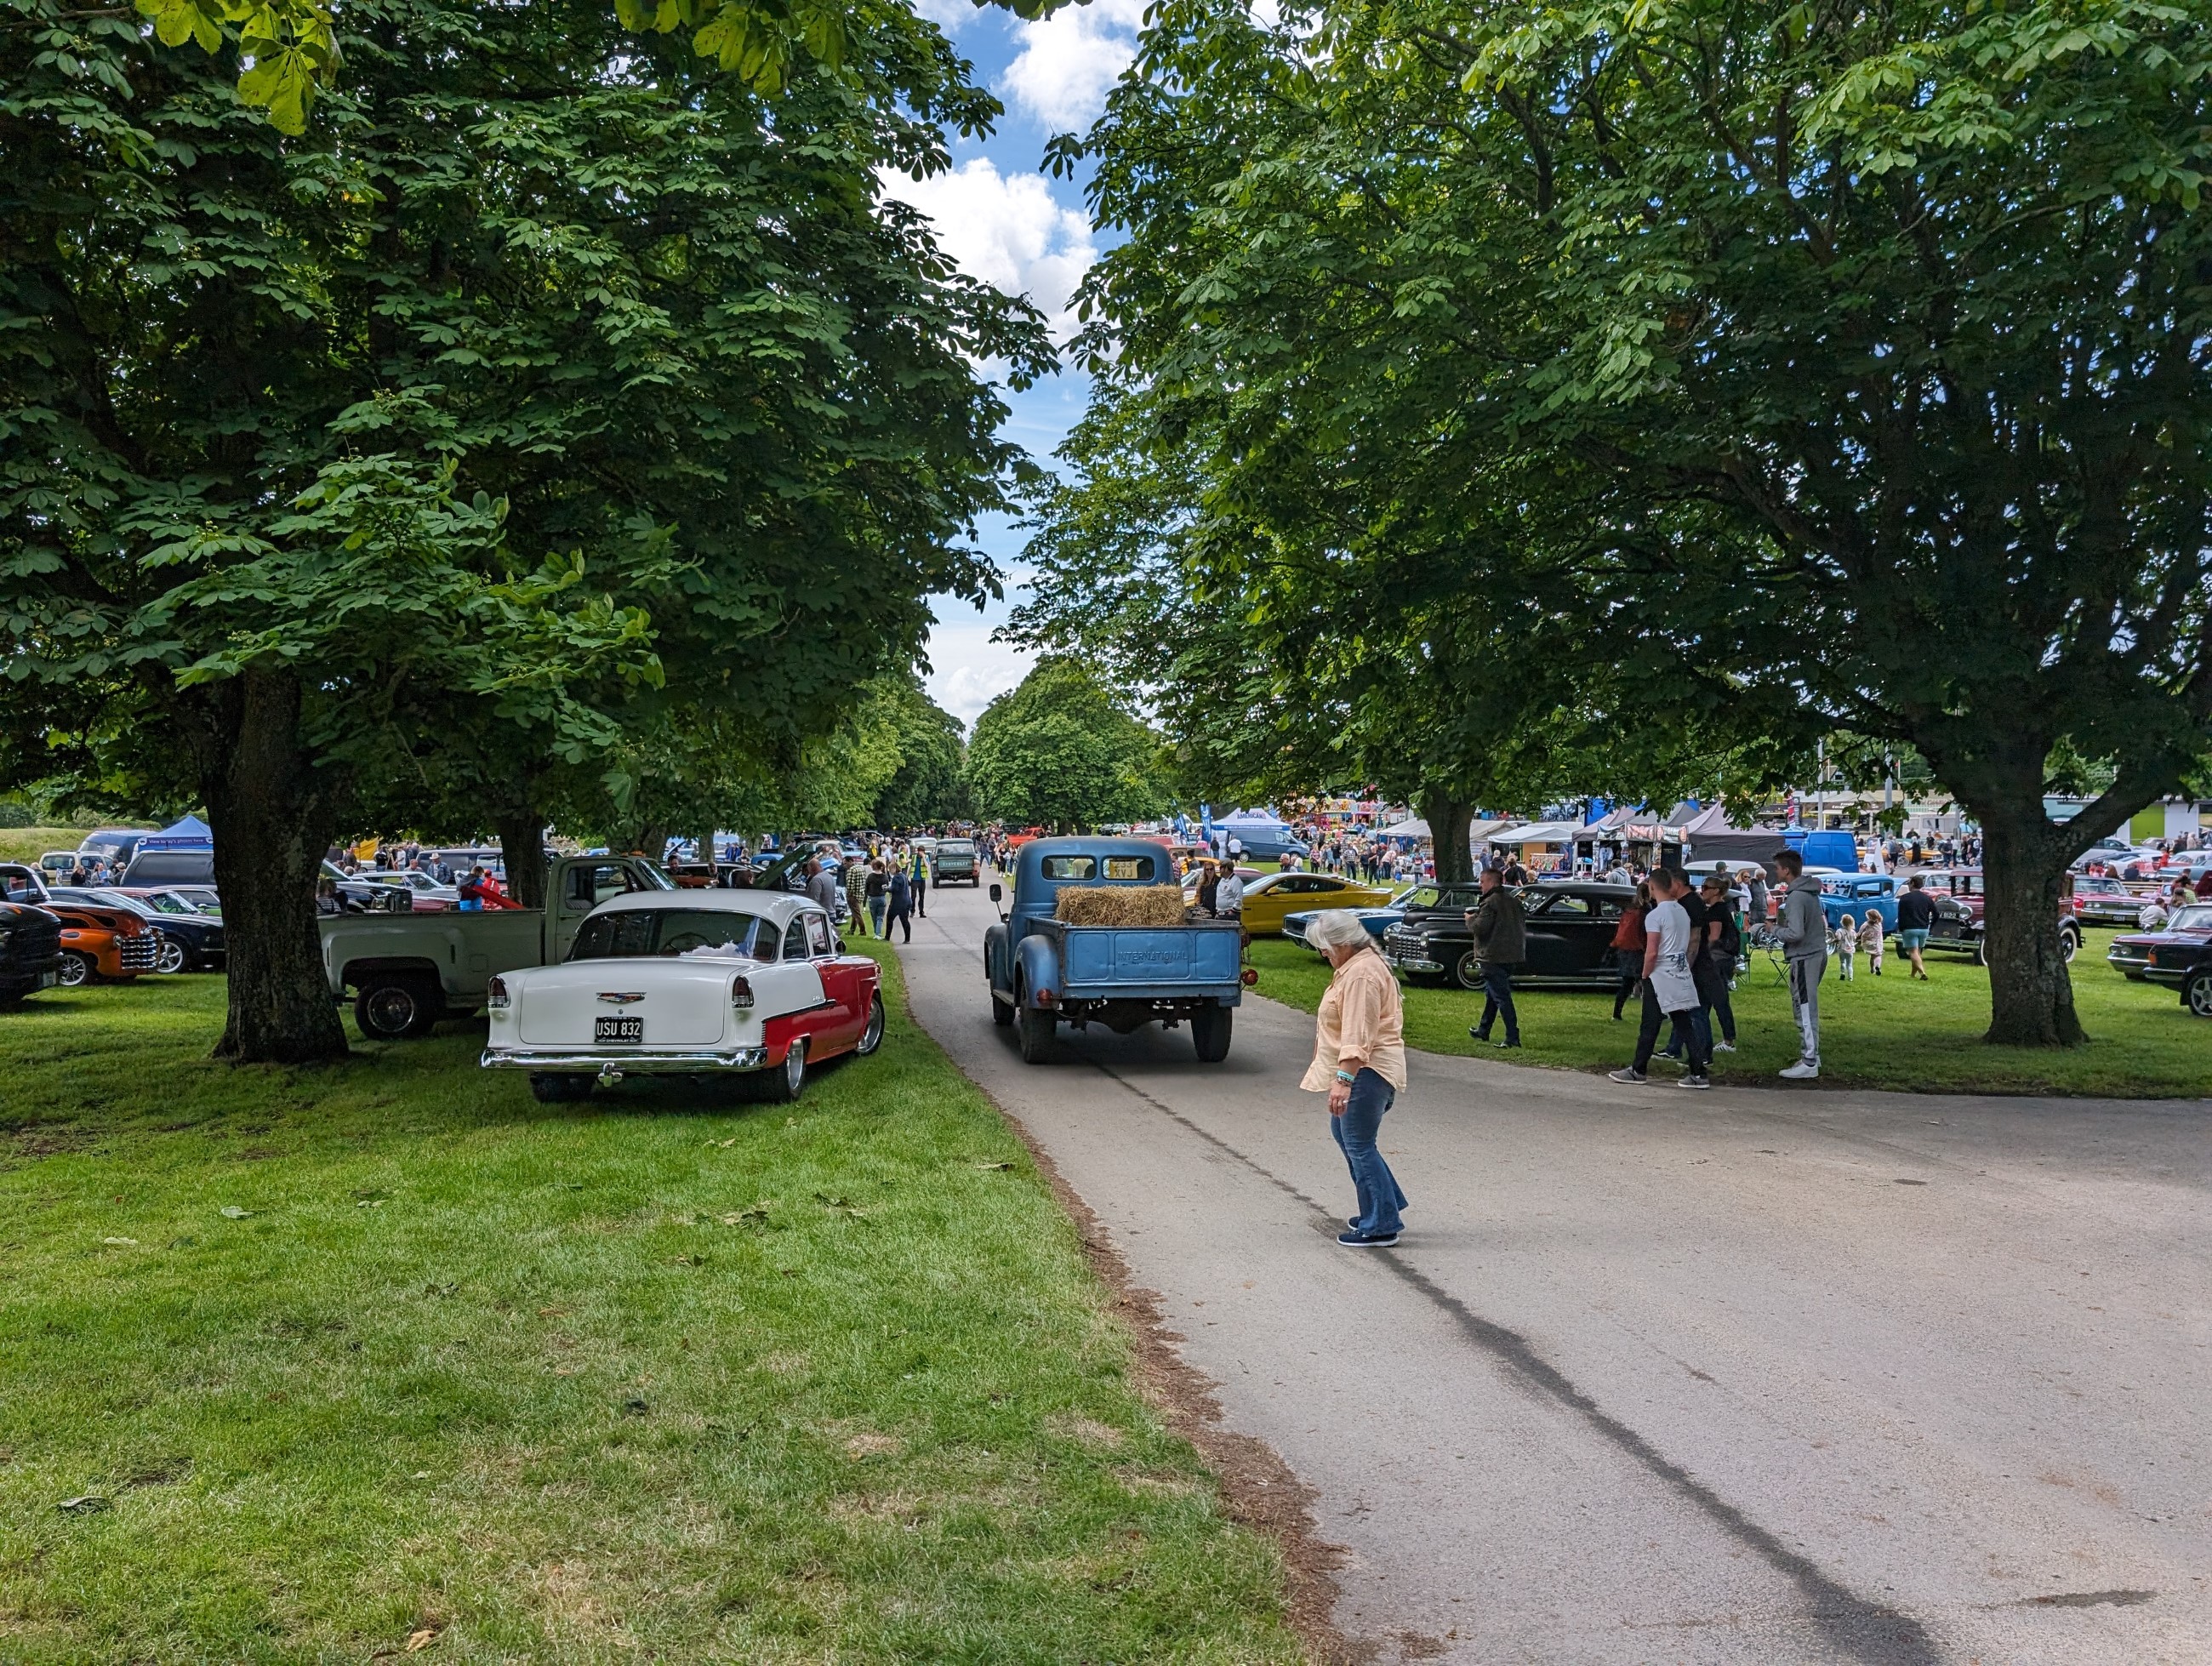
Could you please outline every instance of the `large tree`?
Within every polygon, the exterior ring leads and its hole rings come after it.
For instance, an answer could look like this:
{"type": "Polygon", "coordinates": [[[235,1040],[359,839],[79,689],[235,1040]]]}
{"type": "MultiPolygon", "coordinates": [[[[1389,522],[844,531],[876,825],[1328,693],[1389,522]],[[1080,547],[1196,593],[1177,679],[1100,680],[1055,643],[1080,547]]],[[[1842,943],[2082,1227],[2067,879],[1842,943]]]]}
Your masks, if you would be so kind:
{"type": "MultiPolygon", "coordinates": [[[[1295,8],[1271,31],[1234,5],[1195,0],[1162,10],[1145,46],[1146,80],[1121,89],[1091,139],[1100,216],[1130,233],[1094,280],[1102,350],[1186,403],[1218,386],[1221,416],[1190,429],[1229,462],[1207,502],[1241,508],[1308,472],[1358,467],[1387,410],[1416,454],[1514,504],[1530,471],[1556,470],[1581,526],[1565,545],[1581,613],[1642,677],[1593,680],[1618,722],[1634,727],[1636,686],[1735,731],[1747,713],[1784,744],[1809,724],[1915,748],[1983,828],[1990,874],[1993,1040],[2062,1043],[2080,1037],[2054,925],[2069,858],[2179,782],[2205,753],[2212,694],[2208,577],[2207,371],[2206,32],[2186,11],[2140,3],[1765,8],[1729,3],[1512,5],[1426,0],[1295,8]],[[2060,825],[2042,811],[2048,781],[2090,760],[2112,782],[2085,814],[2060,825]]],[[[1522,550],[1473,547],[1461,581],[1478,591],[1515,583],[1522,550]]]]}
{"type": "Polygon", "coordinates": [[[1039,660],[1017,688],[995,698],[978,718],[969,752],[969,775],[980,813],[1018,826],[1036,825],[1063,832],[1157,814],[1164,802],[1154,779],[1158,738],[1119,702],[1081,662],[1071,657],[1049,655],[1039,660]]]}
{"type": "Polygon", "coordinates": [[[750,724],[762,755],[789,755],[835,726],[869,678],[911,657],[927,626],[924,592],[979,589],[988,571],[961,538],[1012,457],[992,436],[1003,409],[971,367],[992,356],[1031,369],[1044,351],[1033,313],[949,274],[912,215],[878,198],[878,170],[944,166],[939,121],[973,126],[994,109],[933,30],[895,27],[865,98],[833,74],[800,74],[772,106],[687,52],[635,40],[600,8],[374,1],[347,10],[348,46],[308,134],[289,138],[241,107],[221,58],[148,45],[112,17],[31,0],[25,26],[0,33],[0,585],[11,653],[10,719],[93,736],[109,766],[210,808],[238,964],[224,1051],[244,1059],[321,1057],[344,1046],[321,985],[311,907],[315,862],[352,804],[480,798],[495,819],[534,830],[542,776],[617,744],[640,693],[673,672],[668,699],[750,724]]]}

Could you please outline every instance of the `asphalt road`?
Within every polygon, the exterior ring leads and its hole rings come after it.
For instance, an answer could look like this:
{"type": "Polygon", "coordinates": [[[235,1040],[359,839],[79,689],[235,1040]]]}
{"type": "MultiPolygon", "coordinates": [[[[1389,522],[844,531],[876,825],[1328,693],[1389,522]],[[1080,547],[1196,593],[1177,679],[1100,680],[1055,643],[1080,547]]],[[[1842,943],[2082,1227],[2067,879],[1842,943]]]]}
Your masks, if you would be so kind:
{"type": "Polygon", "coordinates": [[[2212,1106],[1620,1086],[1599,1078],[1418,1054],[1383,1141],[1412,1203],[1398,1250],[1349,1252],[1331,1241],[1352,1195],[1320,1099],[1294,1087],[1311,1049],[1311,1019],[1287,1006],[1248,1000],[1225,1064],[1198,1066],[1186,1031],[1064,1034],[1053,1061],[1030,1067],[990,1018],[979,946],[994,910],[975,892],[937,892],[904,957],[915,1013],[959,1063],[1042,1143],[1185,1338],[1185,1358],[1217,1383],[1228,1423],[1270,1444],[1316,1490],[1319,1532],[1347,1550],[1335,1619],[1382,1661],[2048,1663],[2212,1662],[2212,1106]]]}

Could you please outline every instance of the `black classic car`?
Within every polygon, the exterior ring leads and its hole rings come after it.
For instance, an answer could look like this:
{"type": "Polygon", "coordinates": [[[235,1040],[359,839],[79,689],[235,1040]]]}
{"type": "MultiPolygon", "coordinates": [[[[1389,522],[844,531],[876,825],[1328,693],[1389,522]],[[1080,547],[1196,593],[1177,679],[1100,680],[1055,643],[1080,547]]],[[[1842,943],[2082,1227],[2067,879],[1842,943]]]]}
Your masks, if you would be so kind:
{"type": "Polygon", "coordinates": [[[2179,908],[2160,930],[2117,935],[2108,951],[2107,962],[2130,981],[2158,982],[2179,989],[2183,1003],[2197,1016],[2212,1018],[2212,903],[2179,908]]]}
{"type": "MultiPolygon", "coordinates": [[[[1516,987],[1612,989],[1618,980],[1616,956],[1611,944],[1624,910],[1635,897],[1632,887],[1593,883],[1559,883],[1516,888],[1527,912],[1526,958],[1515,978],[1516,987]]],[[[1476,886],[1445,887],[1429,906],[1407,908],[1403,918],[1384,933],[1383,956],[1408,982],[1420,983],[1456,982],[1468,989],[1480,987],[1480,972],[1465,915],[1480,902],[1476,886]]]]}
{"type": "Polygon", "coordinates": [[[54,915],[36,906],[0,901],[0,1006],[10,1006],[29,994],[56,986],[60,979],[62,924],[54,915]]]}

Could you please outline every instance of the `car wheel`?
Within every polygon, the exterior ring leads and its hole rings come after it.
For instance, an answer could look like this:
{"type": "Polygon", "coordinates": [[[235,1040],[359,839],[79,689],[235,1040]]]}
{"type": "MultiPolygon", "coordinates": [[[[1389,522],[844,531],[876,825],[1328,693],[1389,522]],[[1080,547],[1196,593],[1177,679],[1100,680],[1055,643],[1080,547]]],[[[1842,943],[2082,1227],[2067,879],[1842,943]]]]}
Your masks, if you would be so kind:
{"type": "Polygon", "coordinates": [[[787,1103],[796,1101],[803,1091],[807,1075],[806,1062],[807,1040],[799,1037],[791,1043],[782,1066],[773,1073],[770,1079],[770,1096],[775,1102],[787,1103]]]}
{"type": "Polygon", "coordinates": [[[1455,964],[1454,973],[1455,981],[1463,988],[1472,990],[1482,988],[1482,963],[1475,952],[1471,950],[1461,956],[1455,964]]]}
{"type": "Polygon", "coordinates": [[[2197,971],[2189,977],[2184,991],[2184,1000],[2192,1014],[2200,1018],[2212,1018],[2212,970],[2197,971]]]}
{"type": "Polygon", "coordinates": [[[1017,1029],[1020,1052],[1024,1062],[1034,1065],[1042,1062],[1050,1055],[1058,1022],[1057,1015],[1045,1009],[1030,1006],[1025,1003],[1018,1006],[1017,1011],[1017,1029]]]}
{"type": "Polygon", "coordinates": [[[189,957],[183,945],[166,933],[161,933],[155,970],[161,974],[178,974],[188,970],[189,957]]]}
{"type": "Polygon", "coordinates": [[[997,1027],[1007,1027],[1014,1022],[1014,1010],[1011,1003],[1000,1000],[994,991],[989,994],[993,1021],[997,1027]]]}
{"type": "Polygon", "coordinates": [[[1973,952],[1974,963],[1978,966],[1985,967],[1989,964],[1986,935],[1975,939],[1973,952]]]}
{"type": "Polygon", "coordinates": [[[1198,1061],[1211,1064],[1221,1062],[1228,1055],[1231,1038],[1233,1010],[1216,1004],[1198,1010],[1192,1015],[1191,1028],[1198,1061]]]}
{"type": "Polygon", "coordinates": [[[369,978],[358,987],[354,1014],[357,1027],[367,1040],[392,1042],[428,1036],[440,1015],[440,999],[434,985],[427,978],[384,974],[369,978]]]}
{"type": "Polygon", "coordinates": [[[58,971],[58,982],[62,987],[76,988],[87,984],[94,975],[94,969],[89,960],[79,952],[65,951],[62,953],[58,971]]]}
{"type": "Polygon", "coordinates": [[[855,1049],[859,1056],[867,1056],[878,1049],[884,1037],[886,1021],[885,1011],[879,992],[872,996],[872,1002],[866,1027],[855,1049]]]}
{"type": "Polygon", "coordinates": [[[528,1079],[530,1091],[537,1102],[550,1104],[582,1101],[590,1097],[597,1079],[592,1075],[576,1073],[531,1074],[528,1079]]]}
{"type": "Polygon", "coordinates": [[[2074,960],[2081,947],[2081,939],[2077,931],[2069,928],[2062,928],[2060,934],[2060,944],[2063,959],[2069,964],[2074,960]]]}

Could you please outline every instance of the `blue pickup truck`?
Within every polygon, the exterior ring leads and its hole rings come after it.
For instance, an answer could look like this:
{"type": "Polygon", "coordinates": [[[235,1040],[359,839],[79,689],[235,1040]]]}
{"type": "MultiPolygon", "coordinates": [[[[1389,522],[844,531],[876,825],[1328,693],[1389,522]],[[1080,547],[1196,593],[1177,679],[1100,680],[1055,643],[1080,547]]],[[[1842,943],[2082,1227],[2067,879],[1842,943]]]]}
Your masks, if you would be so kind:
{"type": "MultiPolygon", "coordinates": [[[[1198,1060],[1211,1064],[1226,1058],[1233,1013],[1247,982],[1257,978],[1242,967],[1243,933],[1234,920],[1206,921],[1167,927],[1073,926],[1054,918],[1059,894],[1067,887],[1151,886],[1176,883],[1167,851],[1158,842],[1134,839],[1055,837],[1030,840],[1016,853],[1012,909],[986,935],[984,961],[995,1023],[1016,1025],[1023,1059],[1033,1064],[1046,1057],[1060,1020],[1082,1029],[1095,1021],[1123,1036],[1153,1020],[1172,1026],[1188,1019],[1198,1060]]],[[[1000,886],[994,884],[988,893],[994,903],[1004,900],[1000,886]]]]}

